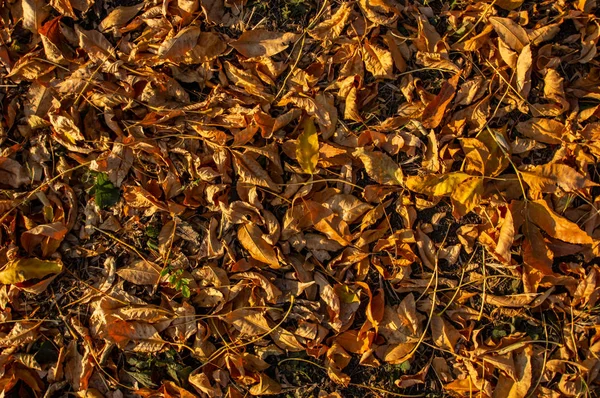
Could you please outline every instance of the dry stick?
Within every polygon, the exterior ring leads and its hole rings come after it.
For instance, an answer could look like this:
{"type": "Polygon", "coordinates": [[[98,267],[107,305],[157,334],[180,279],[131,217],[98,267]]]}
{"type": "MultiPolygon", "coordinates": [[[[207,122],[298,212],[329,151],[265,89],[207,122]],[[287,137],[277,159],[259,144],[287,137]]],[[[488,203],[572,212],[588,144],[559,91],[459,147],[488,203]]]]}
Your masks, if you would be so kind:
{"type": "Polygon", "coordinates": [[[524,197],[524,202],[528,202],[526,191],[523,184],[521,172],[514,163],[510,157],[510,154],[508,154],[502,145],[498,140],[494,132],[486,124],[486,128],[505,156],[515,171],[524,197]]]}
{"type": "Polygon", "coordinates": [[[546,322],[545,316],[543,312],[541,313],[542,317],[542,323],[544,327],[544,332],[546,339],[545,349],[544,352],[543,365],[539,376],[534,387],[531,391],[531,393],[527,395],[527,398],[528,398],[534,395],[533,394],[537,389],[541,382],[544,375],[547,364],[548,352],[549,347],[548,346],[549,339],[546,322]]]}
{"type": "Polygon", "coordinates": [[[485,255],[485,246],[482,246],[482,273],[483,277],[482,296],[482,301],[480,309],[477,320],[480,321],[482,317],[486,298],[486,289],[487,285],[486,272],[487,272],[485,255]]]}
{"type": "Polygon", "coordinates": [[[463,265],[461,275],[459,282],[459,284],[455,290],[453,295],[449,302],[446,305],[441,311],[436,314],[441,317],[454,301],[459,292],[464,285],[463,286],[463,281],[466,268],[467,265],[470,264],[474,257],[476,253],[474,250],[473,254],[469,260],[466,265],[463,265]]]}

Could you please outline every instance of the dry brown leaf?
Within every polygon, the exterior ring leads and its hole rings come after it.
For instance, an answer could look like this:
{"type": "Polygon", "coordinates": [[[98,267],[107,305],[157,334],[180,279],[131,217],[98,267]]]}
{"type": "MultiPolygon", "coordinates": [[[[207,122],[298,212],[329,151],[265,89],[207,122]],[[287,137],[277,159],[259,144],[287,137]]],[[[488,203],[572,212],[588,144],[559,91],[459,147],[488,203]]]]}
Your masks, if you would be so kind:
{"type": "Polygon", "coordinates": [[[49,8],[46,2],[42,0],[22,0],[23,23],[23,27],[31,31],[36,35],[38,33],[42,24],[45,19],[49,14],[49,8]]]}
{"type": "Polygon", "coordinates": [[[161,267],[149,261],[139,259],[134,261],[126,267],[120,268],[117,272],[117,274],[129,282],[140,285],[156,285],[160,278],[161,267]]]}
{"type": "Polygon", "coordinates": [[[561,216],[553,211],[544,200],[536,200],[528,203],[527,211],[531,221],[537,225],[545,232],[549,235],[557,239],[576,244],[593,244],[593,239],[589,235],[580,229],[578,225],[561,216]]]}
{"type": "Polygon", "coordinates": [[[374,44],[365,41],[363,47],[363,57],[366,69],[376,78],[385,78],[389,79],[393,78],[393,61],[392,54],[388,51],[374,44]]]}
{"type": "Polygon", "coordinates": [[[566,192],[573,192],[583,188],[595,186],[595,184],[590,181],[584,176],[572,168],[566,165],[556,163],[544,164],[546,165],[524,167],[520,173],[524,181],[535,191],[545,193],[553,193],[562,190],[566,192]]]}
{"type": "Polygon", "coordinates": [[[132,19],[141,11],[143,7],[143,3],[142,3],[131,6],[120,6],[113,9],[102,21],[99,26],[100,31],[103,32],[109,30],[113,28],[120,28],[132,19]]]}
{"type": "Polygon", "coordinates": [[[333,40],[340,36],[351,15],[352,7],[351,3],[342,3],[340,7],[336,11],[329,19],[321,22],[307,32],[312,37],[319,40],[333,40]]]}
{"type": "Polygon", "coordinates": [[[518,132],[539,142],[550,144],[561,144],[566,129],[564,124],[555,120],[542,118],[533,118],[525,122],[521,122],[516,125],[516,128],[518,132]]]}
{"type": "Polygon", "coordinates": [[[30,179],[26,170],[20,163],[14,160],[4,156],[0,156],[0,185],[8,186],[14,188],[18,188],[21,186],[29,183],[30,179]]]}
{"type": "Polygon", "coordinates": [[[489,21],[498,35],[510,48],[519,53],[523,50],[523,48],[529,44],[529,39],[527,33],[524,28],[517,24],[512,19],[499,17],[490,17],[489,21]]]}
{"type": "Polygon", "coordinates": [[[256,29],[254,30],[246,31],[236,40],[230,43],[230,45],[247,58],[251,58],[275,55],[285,50],[289,45],[289,44],[297,39],[298,35],[288,32],[273,32],[262,29],[256,29]]]}
{"type": "Polygon", "coordinates": [[[164,41],[158,49],[158,56],[163,59],[172,60],[177,59],[182,57],[196,46],[201,32],[200,28],[197,26],[188,26],[180,31],[173,37],[164,41]]]}
{"type": "Polygon", "coordinates": [[[436,128],[442,121],[447,108],[455,95],[456,89],[461,73],[458,73],[443,84],[438,94],[427,106],[424,110],[421,120],[424,128],[436,128]]]}
{"type": "Polygon", "coordinates": [[[281,267],[278,259],[273,247],[262,238],[262,232],[259,227],[251,223],[249,224],[244,224],[239,227],[237,232],[240,243],[250,254],[253,258],[263,263],[268,264],[271,268],[277,269],[281,267]]]}

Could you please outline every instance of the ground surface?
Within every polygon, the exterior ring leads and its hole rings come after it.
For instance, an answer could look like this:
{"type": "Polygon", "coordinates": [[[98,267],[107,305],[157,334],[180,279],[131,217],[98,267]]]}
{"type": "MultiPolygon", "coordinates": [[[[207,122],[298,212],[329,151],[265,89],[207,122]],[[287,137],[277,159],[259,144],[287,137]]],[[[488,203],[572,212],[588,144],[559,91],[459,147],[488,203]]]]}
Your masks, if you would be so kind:
{"type": "Polygon", "coordinates": [[[286,397],[597,396],[600,382],[599,155],[600,122],[599,5],[595,0],[558,1],[294,0],[63,1],[18,0],[0,2],[0,295],[0,390],[5,397],[236,397],[268,395],[286,397]]]}

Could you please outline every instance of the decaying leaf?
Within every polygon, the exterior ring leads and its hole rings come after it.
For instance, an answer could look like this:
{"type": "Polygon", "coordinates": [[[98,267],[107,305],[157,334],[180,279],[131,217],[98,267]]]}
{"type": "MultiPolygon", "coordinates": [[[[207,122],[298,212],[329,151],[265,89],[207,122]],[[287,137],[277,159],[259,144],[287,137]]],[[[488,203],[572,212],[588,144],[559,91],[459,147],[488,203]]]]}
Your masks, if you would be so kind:
{"type": "Polygon", "coordinates": [[[166,1],[12,0],[1,3],[0,49],[0,396],[46,396],[176,398],[300,395],[337,398],[349,396],[563,397],[592,396],[600,389],[600,171],[600,29],[598,0],[549,1],[521,0],[460,1],[390,0],[323,1],[172,0],[166,1]]]}
{"type": "Polygon", "coordinates": [[[292,41],[296,40],[297,34],[273,32],[261,29],[245,31],[238,39],[230,43],[231,46],[243,55],[248,58],[267,56],[273,56],[285,50],[292,41]]]}

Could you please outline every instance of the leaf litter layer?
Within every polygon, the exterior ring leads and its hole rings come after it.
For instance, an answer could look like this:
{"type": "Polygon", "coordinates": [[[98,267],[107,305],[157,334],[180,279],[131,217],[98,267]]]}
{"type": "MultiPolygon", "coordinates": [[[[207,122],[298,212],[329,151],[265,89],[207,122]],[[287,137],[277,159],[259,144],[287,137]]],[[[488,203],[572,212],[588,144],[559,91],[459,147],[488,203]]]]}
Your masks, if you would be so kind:
{"type": "Polygon", "coordinates": [[[233,397],[278,395],[285,397],[420,396],[558,397],[596,396],[600,382],[599,239],[600,71],[597,52],[600,29],[597,0],[552,1],[286,0],[186,0],[155,2],[5,0],[1,3],[0,82],[0,389],[6,397],[233,397]]]}

